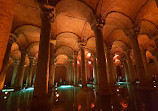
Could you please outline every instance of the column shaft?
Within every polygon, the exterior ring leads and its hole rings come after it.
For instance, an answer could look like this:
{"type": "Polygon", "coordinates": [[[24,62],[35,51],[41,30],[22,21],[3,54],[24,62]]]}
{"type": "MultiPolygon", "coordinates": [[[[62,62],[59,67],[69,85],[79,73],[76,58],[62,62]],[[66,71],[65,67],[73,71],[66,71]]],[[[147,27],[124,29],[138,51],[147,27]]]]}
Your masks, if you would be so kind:
{"type": "Polygon", "coordinates": [[[82,83],[82,87],[87,87],[87,76],[85,72],[85,51],[83,46],[81,46],[81,71],[82,83]]]}
{"type": "Polygon", "coordinates": [[[15,82],[15,78],[17,74],[18,67],[19,63],[19,61],[15,60],[14,63],[14,68],[11,81],[11,87],[14,87],[15,82]]]}
{"type": "Polygon", "coordinates": [[[145,72],[146,76],[146,80],[150,82],[152,81],[152,77],[149,72],[148,70],[148,66],[146,65],[148,65],[146,57],[146,52],[147,51],[143,50],[141,52],[144,65],[144,67],[146,74],[145,72]]]}
{"type": "Polygon", "coordinates": [[[140,84],[142,84],[146,83],[146,76],[144,75],[145,73],[145,71],[142,58],[141,53],[138,42],[137,37],[138,36],[135,32],[135,30],[133,34],[133,31],[130,35],[129,33],[129,37],[133,51],[134,55],[134,57],[136,65],[137,73],[139,78],[140,84]]]}
{"type": "Polygon", "coordinates": [[[112,63],[113,61],[111,56],[110,49],[109,47],[106,47],[106,52],[107,62],[107,66],[108,70],[106,71],[108,71],[109,83],[110,85],[114,85],[114,76],[113,78],[114,75],[112,69],[113,71],[112,67],[112,63]]]}
{"type": "Polygon", "coordinates": [[[26,53],[25,51],[21,51],[21,57],[20,62],[18,68],[17,74],[15,80],[15,85],[14,85],[16,90],[18,90],[22,88],[24,75],[25,65],[24,67],[25,63],[26,53]]]}
{"type": "Polygon", "coordinates": [[[48,79],[49,73],[48,75],[49,63],[49,53],[48,55],[49,51],[50,39],[50,35],[51,25],[49,19],[49,12],[43,11],[45,9],[42,9],[41,17],[42,23],[40,37],[39,53],[38,57],[37,70],[35,81],[34,90],[34,96],[36,96],[40,97],[48,94],[48,79]]]}
{"type": "Polygon", "coordinates": [[[77,85],[77,54],[74,54],[74,85],[77,85]]]}
{"type": "Polygon", "coordinates": [[[125,72],[126,83],[127,82],[131,81],[130,80],[129,74],[129,70],[126,60],[122,60],[125,72]]]}
{"type": "Polygon", "coordinates": [[[127,49],[125,52],[128,64],[129,72],[130,81],[131,83],[135,83],[135,81],[134,68],[133,63],[131,59],[129,50],[127,49]]]}
{"type": "Polygon", "coordinates": [[[35,68],[34,73],[33,82],[33,86],[35,82],[36,73],[37,67],[37,61],[36,60],[35,65],[34,69],[35,68]]]}
{"type": "Polygon", "coordinates": [[[29,70],[26,81],[26,87],[31,87],[32,77],[33,65],[33,58],[28,59],[30,60],[29,66],[29,70]]]}
{"type": "Polygon", "coordinates": [[[96,63],[96,59],[97,58],[93,57],[93,74],[94,84],[98,84],[98,79],[97,70],[96,63]]]}
{"type": "Polygon", "coordinates": [[[99,92],[102,93],[103,91],[103,94],[105,90],[109,89],[107,74],[106,69],[105,53],[104,50],[103,37],[101,29],[97,26],[95,27],[94,28],[95,36],[96,44],[96,48],[97,64],[98,77],[99,81],[99,92]]]}
{"type": "Polygon", "coordinates": [[[53,88],[54,84],[54,72],[53,74],[54,70],[54,45],[52,44],[50,44],[50,58],[49,71],[49,80],[48,85],[49,83],[49,88],[53,88]]]}
{"type": "Polygon", "coordinates": [[[5,80],[7,70],[10,64],[9,63],[9,58],[12,45],[13,41],[14,40],[9,39],[9,41],[7,45],[7,47],[3,61],[3,65],[0,71],[0,93],[3,88],[5,80]]]}

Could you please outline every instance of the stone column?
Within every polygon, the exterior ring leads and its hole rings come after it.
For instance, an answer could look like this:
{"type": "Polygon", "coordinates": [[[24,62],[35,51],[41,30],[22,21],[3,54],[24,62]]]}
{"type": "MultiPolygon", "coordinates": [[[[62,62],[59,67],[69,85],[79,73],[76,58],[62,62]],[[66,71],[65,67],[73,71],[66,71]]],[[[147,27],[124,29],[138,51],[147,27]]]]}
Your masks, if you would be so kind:
{"type": "Polygon", "coordinates": [[[4,59],[7,46],[10,32],[12,27],[13,16],[15,4],[15,1],[13,0],[0,0],[0,16],[1,14],[0,19],[0,72],[3,64],[3,61],[4,59]]]}
{"type": "Polygon", "coordinates": [[[106,93],[109,88],[108,79],[106,69],[106,62],[105,58],[104,45],[103,41],[105,40],[103,40],[102,27],[104,26],[100,26],[103,24],[99,24],[99,26],[95,25],[92,28],[95,34],[96,45],[96,49],[97,63],[97,67],[99,83],[99,93],[105,95],[103,94],[107,94],[106,93]]]}
{"type": "Polygon", "coordinates": [[[112,69],[112,65],[113,59],[112,61],[113,57],[112,59],[111,54],[110,52],[111,48],[112,47],[106,46],[105,50],[107,59],[107,68],[109,69],[107,69],[109,80],[109,84],[112,86],[116,85],[115,84],[114,79],[113,75],[114,77],[113,71],[111,71],[115,69],[112,69]]]}
{"type": "Polygon", "coordinates": [[[125,73],[126,82],[129,82],[130,80],[129,73],[129,69],[125,58],[124,60],[123,58],[122,62],[124,67],[125,73]]]}
{"type": "Polygon", "coordinates": [[[88,61],[85,57],[85,73],[87,76],[87,82],[88,84],[89,74],[88,69],[89,71],[88,66],[88,61]]]}
{"type": "Polygon", "coordinates": [[[98,78],[97,71],[96,62],[96,58],[97,57],[93,56],[93,72],[94,84],[98,84],[98,78]]]}
{"type": "Polygon", "coordinates": [[[40,97],[44,96],[48,94],[48,81],[49,75],[48,71],[49,67],[49,53],[50,37],[51,26],[50,19],[51,19],[50,14],[52,10],[47,8],[42,5],[41,8],[42,9],[41,14],[41,21],[42,23],[41,28],[40,39],[39,52],[38,56],[37,71],[35,80],[34,91],[34,96],[39,97],[40,97]]]}
{"type": "Polygon", "coordinates": [[[148,65],[146,57],[146,50],[142,50],[141,52],[144,65],[144,67],[146,74],[145,72],[146,76],[146,81],[151,82],[152,81],[152,77],[149,72],[148,70],[148,66],[146,65],[148,65]]]}
{"type": "Polygon", "coordinates": [[[153,40],[155,41],[156,51],[155,49],[156,53],[156,58],[158,63],[158,39],[153,40]]]}
{"type": "Polygon", "coordinates": [[[134,55],[134,57],[136,65],[137,72],[140,83],[140,84],[144,85],[143,84],[147,83],[146,78],[145,74],[144,76],[145,72],[145,71],[142,58],[141,53],[138,42],[137,37],[138,37],[139,29],[140,28],[133,28],[129,30],[126,34],[129,38],[130,40],[134,55]]]}
{"type": "Polygon", "coordinates": [[[18,68],[17,74],[15,78],[15,84],[14,85],[16,90],[22,89],[23,82],[24,74],[25,66],[23,65],[25,65],[26,51],[22,50],[21,51],[21,57],[20,62],[18,68]]]}
{"type": "Polygon", "coordinates": [[[87,76],[85,70],[85,48],[84,50],[85,46],[85,45],[81,43],[80,45],[81,53],[81,73],[82,83],[82,87],[87,87],[87,76]]]}
{"type": "Polygon", "coordinates": [[[29,70],[26,81],[26,87],[31,87],[32,78],[33,64],[33,59],[35,58],[31,57],[29,59],[30,63],[29,64],[29,70]]]}
{"type": "Polygon", "coordinates": [[[14,68],[11,81],[11,87],[14,87],[15,81],[15,76],[16,78],[18,68],[19,62],[20,61],[16,60],[14,62],[14,68]]]}
{"type": "Polygon", "coordinates": [[[34,61],[35,65],[34,69],[35,68],[34,73],[33,82],[33,86],[35,82],[36,73],[37,67],[37,61],[34,61]]]}
{"type": "Polygon", "coordinates": [[[77,72],[77,60],[78,52],[74,52],[74,85],[77,85],[78,81],[77,80],[77,75],[78,77],[77,72]]]}
{"type": "Polygon", "coordinates": [[[67,76],[68,84],[71,84],[72,82],[72,60],[70,58],[67,64],[67,76]]]}
{"type": "Polygon", "coordinates": [[[7,70],[9,66],[9,58],[12,45],[14,41],[13,37],[11,36],[10,35],[9,40],[7,46],[7,47],[3,61],[3,63],[2,67],[0,71],[0,93],[3,88],[6,76],[7,70]]]}
{"type": "Polygon", "coordinates": [[[49,80],[48,85],[49,83],[49,89],[52,89],[54,85],[54,72],[53,74],[54,70],[54,45],[52,44],[50,44],[50,58],[49,71],[49,80]]]}
{"type": "Polygon", "coordinates": [[[130,52],[129,49],[127,49],[124,51],[127,59],[129,71],[130,82],[133,83],[137,82],[135,81],[134,68],[133,63],[130,56],[130,52]]]}

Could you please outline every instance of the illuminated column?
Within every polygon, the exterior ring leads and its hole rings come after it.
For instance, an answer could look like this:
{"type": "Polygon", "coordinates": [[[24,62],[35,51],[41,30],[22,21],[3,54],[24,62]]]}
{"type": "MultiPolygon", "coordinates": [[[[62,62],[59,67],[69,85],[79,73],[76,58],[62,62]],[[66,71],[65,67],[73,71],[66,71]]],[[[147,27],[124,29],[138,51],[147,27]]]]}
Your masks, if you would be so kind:
{"type": "Polygon", "coordinates": [[[35,58],[31,57],[29,59],[30,63],[29,64],[29,70],[26,81],[26,87],[31,87],[32,78],[33,64],[33,59],[35,58]]]}
{"type": "Polygon", "coordinates": [[[45,7],[42,4],[41,9],[41,21],[42,23],[41,28],[40,39],[39,52],[38,56],[37,71],[35,80],[34,91],[34,96],[35,96],[39,97],[44,96],[48,94],[48,86],[49,70],[48,72],[49,66],[49,53],[50,37],[51,25],[50,21],[51,17],[50,18],[51,12],[52,10],[53,12],[53,9],[49,9],[45,7]]]}
{"type": "Polygon", "coordinates": [[[88,66],[88,61],[85,57],[85,73],[87,76],[87,83],[89,78],[89,74],[88,69],[89,71],[88,66]]]}
{"type": "Polygon", "coordinates": [[[107,69],[109,80],[109,84],[113,86],[114,85],[115,85],[114,79],[113,75],[114,77],[113,71],[111,71],[115,69],[112,69],[112,65],[113,59],[112,61],[113,58],[111,56],[111,52],[110,54],[111,47],[107,46],[106,48],[105,46],[105,50],[107,59],[107,69]]]}
{"type": "Polygon", "coordinates": [[[101,26],[103,24],[97,24],[97,25],[95,23],[94,27],[92,27],[93,30],[95,34],[96,45],[96,49],[97,63],[98,78],[99,80],[99,90],[100,94],[105,94],[109,88],[108,81],[108,79],[106,69],[106,63],[105,58],[104,45],[103,40],[104,42],[102,32],[102,27],[104,26],[101,26]],[[96,26],[98,25],[100,26],[96,26]]]}
{"type": "Polygon", "coordinates": [[[71,85],[72,83],[73,80],[72,79],[73,77],[72,70],[73,72],[72,67],[73,69],[72,64],[73,62],[71,58],[69,64],[69,80],[71,85]]]}
{"type": "Polygon", "coordinates": [[[97,71],[96,62],[96,58],[97,57],[93,56],[93,72],[94,84],[98,84],[98,78],[97,71]]]}
{"type": "Polygon", "coordinates": [[[128,33],[125,34],[129,37],[133,51],[134,55],[135,62],[136,64],[137,74],[139,78],[140,84],[144,84],[147,83],[146,78],[145,74],[144,76],[145,72],[145,71],[142,58],[141,53],[138,42],[137,37],[138,37],[139,29],[135,28],[133,28],[129,30],[128,33]]]}
{"type": "Polygon", "coordinates": [[[15,85],[14,85],[16,90],[22,89],[23,82],[24,74],[25,66],[23,65],[25,65],[26,51],[22,50],[21,51],[21,57],[20,62],[18,68],[17,74],[15,78],[15,85]]]}
{"type": "Polygon", "coordinates": [[[67,76],[68,84],[71,84],[72,82],[72,60],[70,58],[67,64],[67,76]]]}
{"type": "Polygon", "coordinates": [[[145,72],[146,76],[146,81],[151,82],[152,81],[152,77],[149,72],[148,70],[147,63],[146,54],[146,50],[142,50],[141,52],[144,65],[144,67],[146,74],[145,72]]]}
{"type": "Polygon", "coordinates": [[[127,49],[124,51],[127,59],[129,71],[130,82],[133,83],[135,83],[135,81],[134,68],[133,63],[130,56],[130,52],[129,49],[127,49]]]}
{"type": "Polygon", "coordinates": [[[87,87],[87,76],[85,70],[85,48],[84,50],[85,46],[83,42],[83,45],[81,42],[80,46],[81,52],[81,73],[82,83],[82,87],[87,87]]]}
{"type": "Polygon", "coordinates": [[[111,61],[113,75],[113,79],[116,84],[117,73],[116,75],[116,69],[114,65],[113,56],[111,53],[111,59],[112,63],[111,61]]]}
{"type": "Polygon", "coordinates": [[[77,75],[78,77],[77,72],[77,59],[78,53],[76,52],[74,52],[74,85],[77,85],[77,75]]]}
{"type": "Polygon", "coordinates": [[[125,73],[126,82],[129,82],[130,80],[129,73],[129,69],[125,58],[124,60],[123,58],[122,62],[124,67],[125,73]]]}
{"type": "Polygon", "coordinates": [[[19,62],[20,61],[16,60],[14,62],[14,68],[12,77],[11,82],[11,87],[14,87],[15,81],[15,76],[16,78],[18,68],[19,62]]]}
{"type": "Polygon", "coordinates": [[[0,93],[3,88],[6,76],[7,70],[10,64],[9,63],[10,60],[9,59],[11,48],[14,41],[12,36],[10,36],[9,39],[7,46],[7,47],[3,61],[3,63],[2,67],[0,71],[0,93]]]}
{"type": "Polygon", "coordinates": [[[49,83],[49,89],[53,88],[54,84],[54,45],[52,44],[50,44],[50,58],[49,71],[49,80],[48,85],[49,83]]]}

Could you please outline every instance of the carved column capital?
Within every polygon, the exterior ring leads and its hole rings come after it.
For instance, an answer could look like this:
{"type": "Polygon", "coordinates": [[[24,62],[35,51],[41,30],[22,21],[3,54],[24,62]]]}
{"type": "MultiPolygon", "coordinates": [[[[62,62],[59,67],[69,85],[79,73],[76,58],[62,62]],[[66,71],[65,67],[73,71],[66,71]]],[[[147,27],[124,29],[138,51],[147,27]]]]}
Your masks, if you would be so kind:
{"type": "Polygon", "coordinates": [[[138,35],[140,31],[140,27],[139,26],[136,26],[132,27],[132,28],[128,30],[124,30],[125,35],[128,37],[135,35],[138,35]]]}
{"type": "Polygon", "coordinates": [[[55,7],[48,5],[42,4],[40,5],[42,12],[43,13],[44,13],[49,21],[50,23],[54,22],[55,12],[55,7]]]}
{"type": "Polygon", "coordinates": [[[13,34],[10,34],[9,37],[9,41],[8,39],[9,44],[13,44],[15,42],[17,37],[13,34]]]}
{"type": "Polygon", "coordinates": [[[74,57],[77,57],[78,56],[78,52],[76,51],[74,51],[74,57]]]}
{"type": "Polygon", "coordinates": [[[88,42],[84,41],[79,41],[79,43],[80,47],[85,48],[86,47],[86,43],[88,42]]]}

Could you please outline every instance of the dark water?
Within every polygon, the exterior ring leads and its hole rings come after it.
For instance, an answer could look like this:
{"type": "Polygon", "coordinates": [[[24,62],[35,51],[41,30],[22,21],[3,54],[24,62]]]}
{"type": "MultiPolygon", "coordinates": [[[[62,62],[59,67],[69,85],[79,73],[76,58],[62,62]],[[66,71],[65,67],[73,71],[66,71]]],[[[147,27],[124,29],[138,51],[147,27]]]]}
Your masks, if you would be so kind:
{"type": "Polygon", "coordinates": [[[87,89],[83,89],[80,87],[75,87],[67,85],[68,86],[62,86],[57,88],[51,93],[46,97],[40,98],[32,98],[33,93],[33,89],[31,88],[22,91],[5,93],[0,97],[0,111],[158,111],[158,92],[157,88],[150,88],[141,90],[135,86],[127,85],[123,85],[117,86],[115,90],[110,94],[102,96],[98,95],[95,90],[96,89],[91,86],[87,89]]]}

